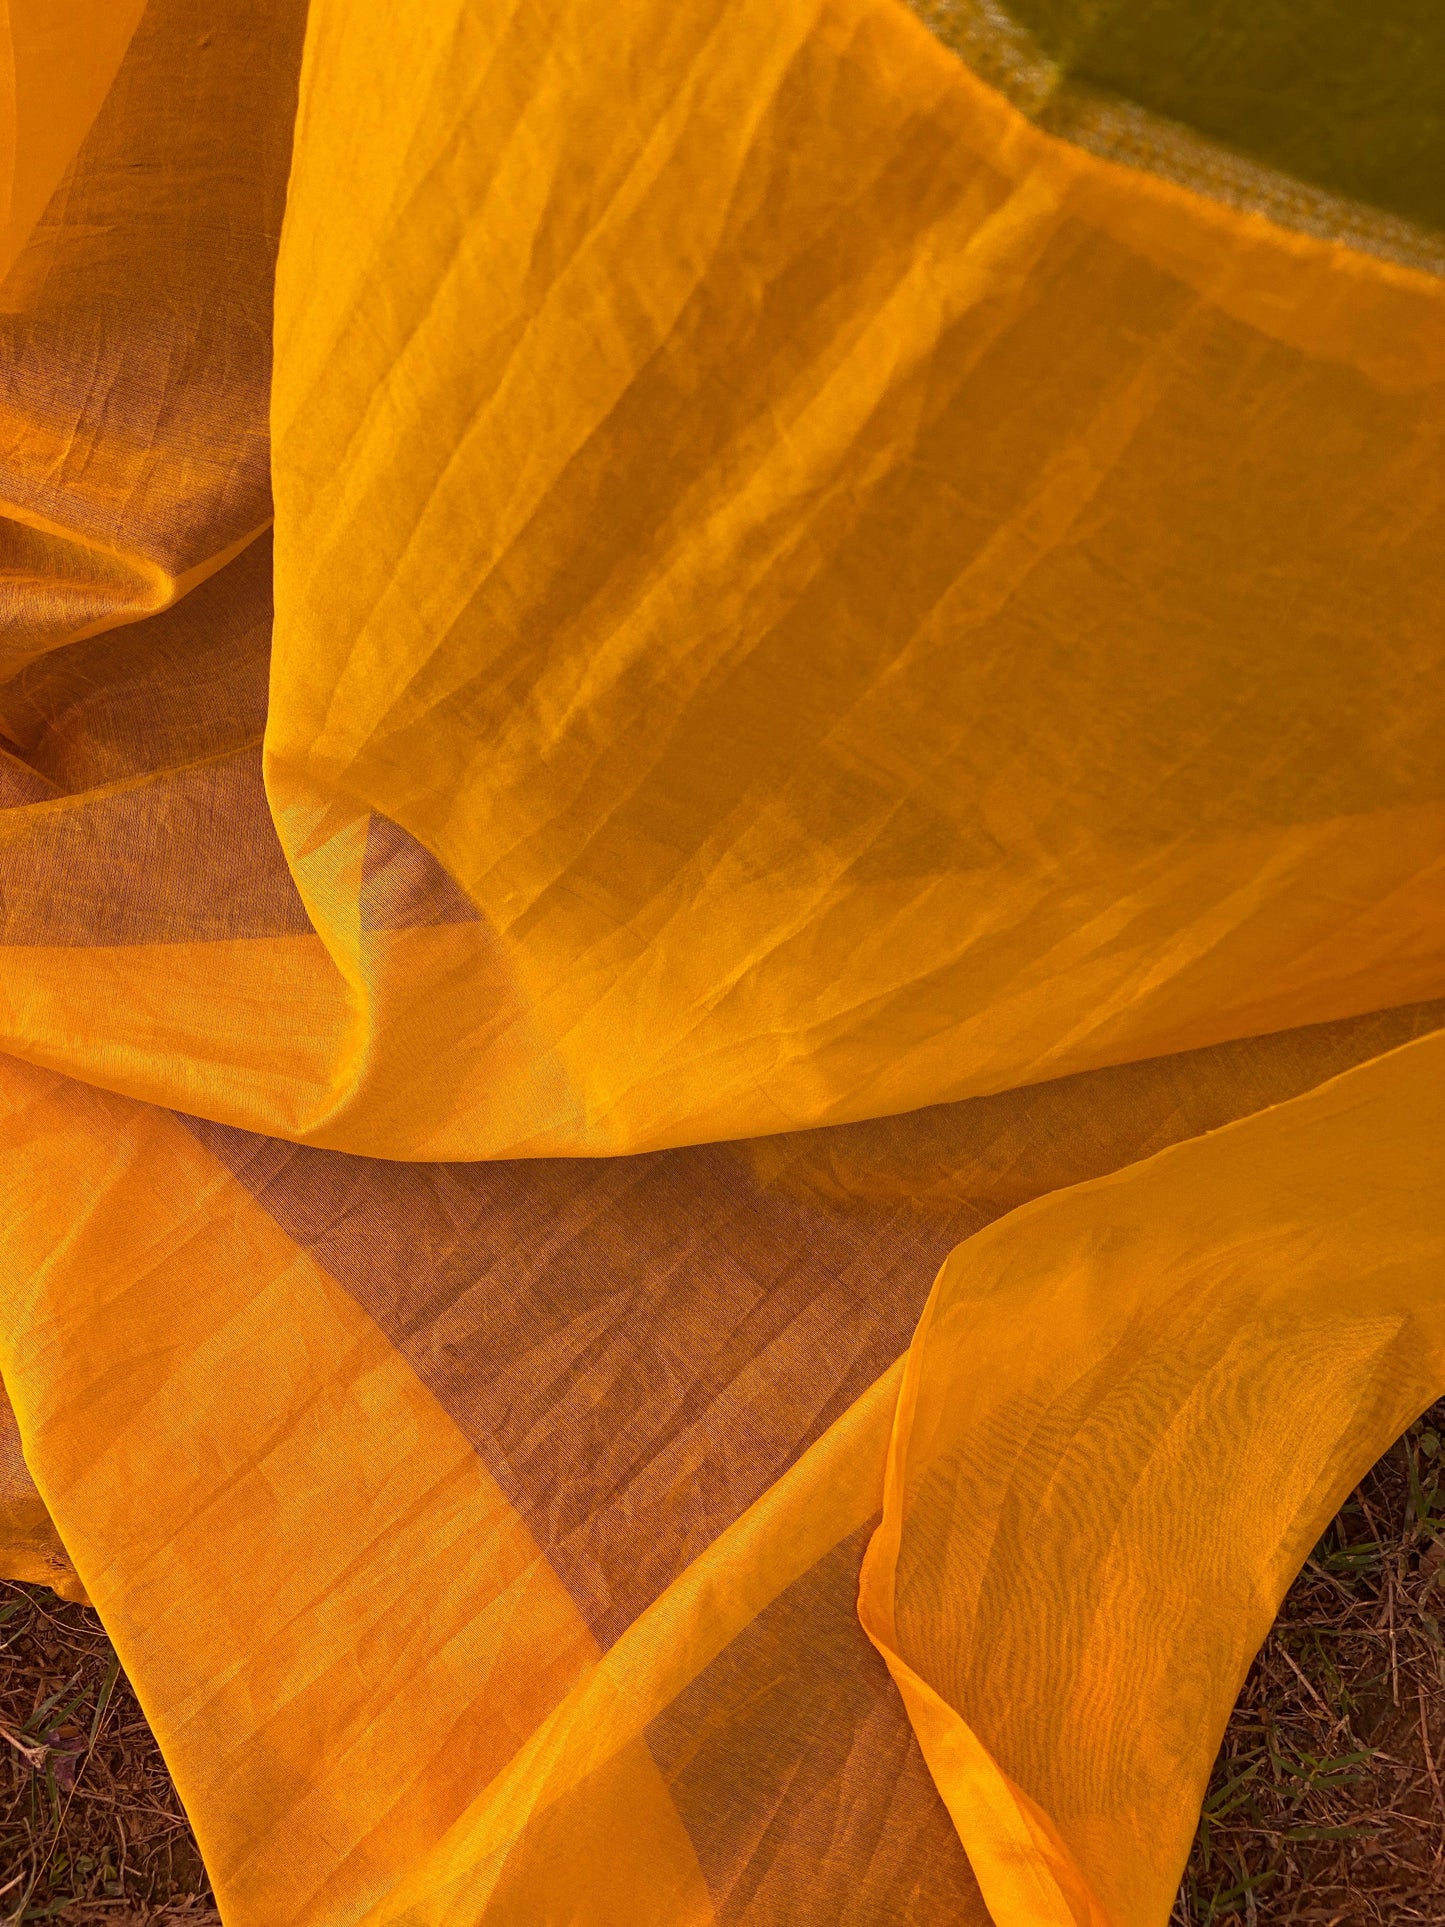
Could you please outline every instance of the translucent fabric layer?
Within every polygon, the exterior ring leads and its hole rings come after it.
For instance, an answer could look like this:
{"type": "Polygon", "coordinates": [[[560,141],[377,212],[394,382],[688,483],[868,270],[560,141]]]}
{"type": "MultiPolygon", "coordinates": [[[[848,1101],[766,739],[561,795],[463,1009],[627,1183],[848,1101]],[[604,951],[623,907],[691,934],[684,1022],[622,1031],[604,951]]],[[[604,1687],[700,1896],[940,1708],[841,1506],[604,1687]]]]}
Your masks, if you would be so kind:
{"type": "MultiPolygon", "coordinates": [[[[254,713],[230,701],[182,751],[139,743],[125,775],[65,800],[27,770],[3,838],[7,905],[78,845],[113,880],[101,905],[68,855],[87,907],[7,919],[3,1041],[28,1060],[222,1121],[374,1155],[428,1157],[629,1151],[862,1117],[1434,994],[1440,988],[1438,678],[1440,284],[1418,272],[1242,214],[1038,133],[890,0],[630,11],[626,33],[569,7],[513,14],[458,3],[410,16],[315,6],[278,288],[276,638],[261,782],[254,713]],[[196,830],[138,863],[133,815],[196,830]]],[[[258,140],[257,96],[288,111],[283,35],[259,70],[243,23],[198,53],[181,18],[150,8],[87,143],[64,205],[16,266],[21,288],[47,245],[94,290],[105,247],[153,298],[170,220],[84,219],[83,183],[113,180],[105,140],[157,135],[142,86],[173,32],[206,88],[205,137],[175,159],[197,230],[229,237],[224,299],[200,250],[177,243],[185,300],[155,388],[149,310],[116,299],[89,315],[52,266],[15,328],[29,460],[11,495],[70,534],[35,571],[75,605],[39,637],[40,591],[20,597],[17,651],[156,606],[265,520],[261,429],[269,244],[285,150],[258,140]],[[149,411],[140,456],[107,410],[94,431],[61,390],[90,394],[104,386],[149,411]],[[106,533],[78,485],[60,502],[67,461],[91,479],[106,533]],[[53,297],[61,341],[35,333],[53,297]]],[[[232,632],[264,633],[264,580],[244,572],[212,598],[232,632]]]]}
{"type": "Polygon", "coordinates": [[[0,1274],[0,1570],[95,1602],[161,1740],[230,1927],[733,1927],[1163,1927],[1228,1708],[1289,1580],[1350,1483],[1445,1385],[1438,1102],[1445,995],[1440,664],[1442,291],[1430,234],[1266,170],[1155,126],[1125,166],[1099,130],[1143,126],[1153,101],[1025,100],[1026,34],[1001,15],[938,38],[897,0],[731,0],[725,5],[250,0],[52,9],[10,6],[0,343],[0,1274]]]}
{"type": "Polygon", "coordinates": [[[1285,1584],[1347,1487],[1445,1381],[1438,1156],[1439,1031],[1309,1087],[1366,1052],[1440,1020],[1438,1008],[1092,1075],[903,1120],[787,1138],[623,1160],[420,1166],[352,1158],[185,1121],[20,1065],[5,1074],[5,1374],[41,1493],[138,1686],[192,1816],[228,1921],[985,1921],[1030,1921],[1162,1922],[1228,1705],[1285,1584]],[[863,1621],[905,1689],[897,1697],[853,1610],[860,1560],[883,1506],[864,1572],[863,1621]],[[57,1247],[57,1173],[75,1200],[57,1247]]]}

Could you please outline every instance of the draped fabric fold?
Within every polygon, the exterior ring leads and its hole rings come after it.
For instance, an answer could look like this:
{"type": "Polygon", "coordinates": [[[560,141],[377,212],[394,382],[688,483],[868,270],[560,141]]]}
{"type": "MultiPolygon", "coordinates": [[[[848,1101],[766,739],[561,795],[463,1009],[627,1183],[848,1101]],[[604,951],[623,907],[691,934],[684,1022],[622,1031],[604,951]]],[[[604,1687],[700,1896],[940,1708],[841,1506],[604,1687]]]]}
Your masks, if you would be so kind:
{"type": "Polygon", "coordinates": [[[1225,1718],[1287,1585],[1349,1490],[1445,1381],[1445,1211],[1438,1188],[1445,1040],[1439,1032],[1345,1073],[1311,1093],[1090,1183],[1043,1198],[957,1248],[941,1271],[916,1333],[897,1406],[883,1519],[862,1569],[862,1620],[893,1672],[995,1918],[1081,1924],[1166,1917],[1225,1718]],[[1176,1511],[1180,1492],[1193,1497],[1187,1522],[1176,1511]]]}
{"type": "Polygon", "coordinates": [[[0,1568],[95,1602],[165,1749],[229,1927],[797,1924],[1163,1927],[1229,1706],[1284,1590],[1351,1481],[1445,1385],[1438,1102],[1445,979],[1440,593],[1445,287],[1417,173],[1350,140],[1317,155],[1304,94],[1284,131],[1154,119],[1196,98],[1177,76],[1113,102],[1098,75],[1129,67],[1094,16],[1073,52],[976,0],[639,0],[605,15],[577,0],[206,0],[9,2],[0,277],[0,1359],[14,1430],[0,1429],[0,1568]]]}

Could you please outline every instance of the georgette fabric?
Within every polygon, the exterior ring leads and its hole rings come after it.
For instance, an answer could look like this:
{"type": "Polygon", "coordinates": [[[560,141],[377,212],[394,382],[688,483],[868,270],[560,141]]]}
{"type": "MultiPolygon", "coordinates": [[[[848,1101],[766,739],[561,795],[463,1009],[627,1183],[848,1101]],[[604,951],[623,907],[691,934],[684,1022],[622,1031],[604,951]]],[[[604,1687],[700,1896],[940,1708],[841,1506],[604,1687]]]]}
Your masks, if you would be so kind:
{"type": "Polygon", "coordinates": [[[1071,81],[1044,43],[990,7],[889,0],[425,0],[11,0],[0,251],[0,1369],[0,1570],[94,1601],[138,1691],[193,1822],[227,1927],[944,1927],[1163,1927],[1231,1703],[1285,1589],[1346,1491],[1445,1384],[1441,1106],[1445,977],[1441,466],[1445,256],[1404,185],[1386,208],[1359,198],[1385,167],[1341,140],[1342,187],[1279,172],[1294,122],[1254,158],[1071,81]]]}

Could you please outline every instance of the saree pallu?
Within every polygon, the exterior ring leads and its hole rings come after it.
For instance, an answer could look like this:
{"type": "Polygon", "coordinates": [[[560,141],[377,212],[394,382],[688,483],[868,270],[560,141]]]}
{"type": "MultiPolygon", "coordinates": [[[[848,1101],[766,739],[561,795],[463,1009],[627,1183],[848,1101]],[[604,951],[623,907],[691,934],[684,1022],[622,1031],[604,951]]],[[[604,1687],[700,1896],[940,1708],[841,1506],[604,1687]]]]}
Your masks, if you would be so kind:
{"type": "Polygon", "coordinates": [[[1157,102],[1108,95],[1100,21],[1076,56],[991,9],[879,0],[368,5],[334,0],[12,4],[0,459],[0,1363],[15,1419],[0,1441],[4,1569],[96,1603],[190,1812],[227,1927],[815,1922],[1154,1927],[1166,1920],[1227,1712],[1285,1588],[1347,1489],[1445,1383],[1439,1149],[1445,982],[1440,678],[1442,291],[1428,175],[1349,124],[1321,146],[1307,86],[1260,129],[1219,125],[1160,67],[1157,102]]]}

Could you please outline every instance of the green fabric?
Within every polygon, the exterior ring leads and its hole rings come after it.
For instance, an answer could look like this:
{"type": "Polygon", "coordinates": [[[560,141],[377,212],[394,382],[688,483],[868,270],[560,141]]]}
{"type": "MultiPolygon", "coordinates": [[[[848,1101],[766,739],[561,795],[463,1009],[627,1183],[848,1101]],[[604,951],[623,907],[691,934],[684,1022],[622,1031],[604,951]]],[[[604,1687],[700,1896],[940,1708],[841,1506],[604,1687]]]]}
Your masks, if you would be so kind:
{"type": "Polygon", "coordinates": [[[1070,80],[1118,95],[1308,181],[1436,227],[1445,227],[1445,0],[1007,0],[1008,12],[1031,31],[1070,80]]]}

